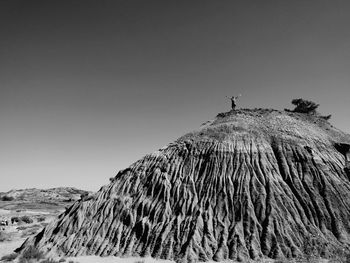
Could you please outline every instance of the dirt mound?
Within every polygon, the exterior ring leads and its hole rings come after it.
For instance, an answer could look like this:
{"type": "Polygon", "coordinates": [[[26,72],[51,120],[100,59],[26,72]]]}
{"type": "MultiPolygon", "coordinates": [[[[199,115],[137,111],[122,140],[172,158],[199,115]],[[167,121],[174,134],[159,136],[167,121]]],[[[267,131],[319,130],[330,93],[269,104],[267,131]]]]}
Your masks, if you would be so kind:
{"type": "Polygon", "coordinates": [[[22,250],[33,244],[44,251],[69,256],[94,255],[127,255],[132,256],[139,255],[188,262],[231,259],[236,260],[285,257],[295,257],[311,250],[318,255],[329,257],[344,249],[350,249],[350,178],[347,168],[349,154],[350,136],[338,130],[323,119],[298,113],[259,109],[255,110],[240,110],[219,114],[216,119],[152,154],[148,155],[117,174],[113,180],[97,192],[75,203],[53,223],[23,245],[22,250]]]}

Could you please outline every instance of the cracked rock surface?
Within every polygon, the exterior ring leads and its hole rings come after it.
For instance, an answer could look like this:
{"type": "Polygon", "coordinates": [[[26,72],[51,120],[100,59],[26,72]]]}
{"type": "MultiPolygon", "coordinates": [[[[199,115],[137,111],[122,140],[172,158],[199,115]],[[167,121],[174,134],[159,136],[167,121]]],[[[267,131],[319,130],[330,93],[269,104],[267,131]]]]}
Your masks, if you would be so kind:
{"type": "Polygon", "coordinates": [[[179,262],[237,260],[286,257],[296,257],[304,253],[308,242],[313,241],[317,253],[328,258],[339,249],[350,249],[350,175],[348,171],[350,136],[338,130],[321,118],[298,113],[259,109],[255,110],[240,110],[219,114],[215,119],[156,152],[148,155],[117,174],[109,184],[102,187],[99,191],[76,202],[55,221],[21,246],[22,251],[32,244],[44,251],[67,256],[94,255],[106,256],[111,255],[121,256],[136,255],[175,260],[179,262]]]}

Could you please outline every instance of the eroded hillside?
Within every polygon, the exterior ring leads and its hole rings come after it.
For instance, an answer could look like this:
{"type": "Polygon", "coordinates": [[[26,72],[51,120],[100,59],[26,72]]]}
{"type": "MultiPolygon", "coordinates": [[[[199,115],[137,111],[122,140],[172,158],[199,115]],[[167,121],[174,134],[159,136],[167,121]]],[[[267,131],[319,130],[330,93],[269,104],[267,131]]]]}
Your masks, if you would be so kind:
{"type": "Polygon", "coordinates": [[[22,250],[32,245],[47,252],[70,256],[85,255],[145,255],[184,262],[231,259],[236,260],[285,257],[295,257],[304,253],[305,243],[311,241],[316,244],[316,253],[324,257],[330,257],[343,249],[350,250],[350,192],[349,155],[350,136],[338,130],[321,118],[304,114],[261,109],[257,110],[241,110],[220,114],[212,121],[154,153],[148,155],[117,174],[113,180],[97,192],[77,202],[61,215],[58,220],[48,226],[34,238],[30,239],[22,246],[22,250]]]}

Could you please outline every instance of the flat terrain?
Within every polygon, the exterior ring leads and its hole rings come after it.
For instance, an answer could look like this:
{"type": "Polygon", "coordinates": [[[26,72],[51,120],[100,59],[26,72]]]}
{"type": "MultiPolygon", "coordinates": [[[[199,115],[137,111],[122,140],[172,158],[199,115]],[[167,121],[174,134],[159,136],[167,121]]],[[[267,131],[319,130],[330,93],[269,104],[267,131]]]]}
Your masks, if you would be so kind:
{"type": "Polygon", "coordinates": [[[55,188],[51,189],[28,189],[14,190],[4,193],[0,193],[0,258],[5,255],[12,253],[14,249],[18,248],[27,238],[37,233],[53,220],[68,207],[72,205],[74,201],[78,200],[82,194],[87,193],[87,191],[84,191],[73,188],[55,188]]]}

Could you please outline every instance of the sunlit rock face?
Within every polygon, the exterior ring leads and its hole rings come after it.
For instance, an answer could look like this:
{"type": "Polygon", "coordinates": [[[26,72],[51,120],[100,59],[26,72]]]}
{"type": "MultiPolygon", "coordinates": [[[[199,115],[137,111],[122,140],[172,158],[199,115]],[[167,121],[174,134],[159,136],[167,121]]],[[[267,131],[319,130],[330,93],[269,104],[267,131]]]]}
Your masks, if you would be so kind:
{"type": "Polygon", "coordinates": [[[78,201],[49,226],[22,246],[22,250],[33,244],[43,250],[69,256],[87,255],[116,256],[140,255],[186,262],[233,259],[237,260],[285,257],[296,257],[304,253],[309,243],[316,244],[313,251],[325,257],[331,256],[340,249],[350,249],[350,175],[348,171],[350,136],[338,130],[322,118],[295,113],[272,110],[257,109],[253,110],[238,110],[220,114],[198,130],[190,133],[156,152],[146,156],[118,173],[108,185],[104,186],[96,193],[78,201]]]}

